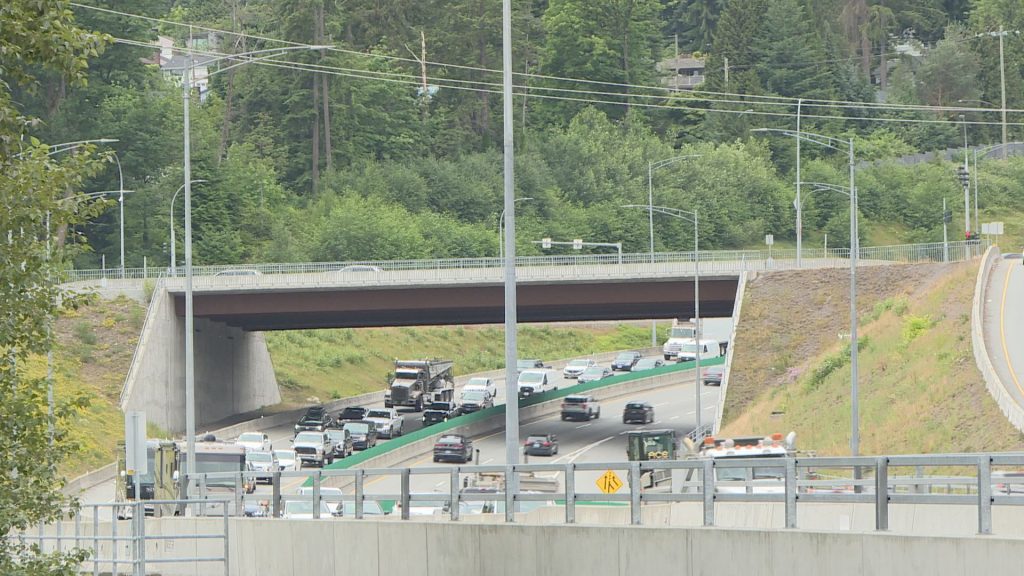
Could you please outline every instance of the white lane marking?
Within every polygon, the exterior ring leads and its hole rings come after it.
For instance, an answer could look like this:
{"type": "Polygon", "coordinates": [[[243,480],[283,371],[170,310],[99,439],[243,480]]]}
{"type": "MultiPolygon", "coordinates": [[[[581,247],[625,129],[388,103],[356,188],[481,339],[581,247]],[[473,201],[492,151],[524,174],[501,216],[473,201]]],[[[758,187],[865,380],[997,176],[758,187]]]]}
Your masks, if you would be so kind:
{"type": "Polygon", "coordinates": [[[486,465],[493,461],[495,459],[491,458],[486,459],[481,465],[486,465]]]}
{"type": "Polygon", "coordinates": [[[677,416],[674,416],[670,417],[670,420],[674,420],[679,418],[678,414],[677,416]]]}
{"type": "Polygon", "coordinates": [[[586,423],[588,424],[584,424],[574,427],[577,429],[579,429],[587,427],[592,425],[592,423],[586,423]]]}
{"type": "MultiPolygon", "coordinates": [[[[552,463],[556,463],[567,458],[566,463],[571,463],[591,449],[615,438],[615,436],[610,436],[603,439],[582,447],[570,453],[553,460],[552,463]]],[[[556,472],[552,477],[557,478],[560,474],[560,472],[556,472]]]]}
{"type": "Polygon", "coordinates": [[[443,481],[441,482],[439,482],[434,486],[439,488],[442,487],[443,487],[448,483],[443,481]]]}
{"type": "Polygon", "coordinates": [[[669,402],[660,402],[662,403],[657,403],[653,404],[653,407],[659,407],[664,406],[669,404],[669,402]]]}
{"type": "Polygon", "coordinates": [[[692,410],[688,412],[687,411],[687,415],[692,415],[696,414],[696,410],[692,410]]]}

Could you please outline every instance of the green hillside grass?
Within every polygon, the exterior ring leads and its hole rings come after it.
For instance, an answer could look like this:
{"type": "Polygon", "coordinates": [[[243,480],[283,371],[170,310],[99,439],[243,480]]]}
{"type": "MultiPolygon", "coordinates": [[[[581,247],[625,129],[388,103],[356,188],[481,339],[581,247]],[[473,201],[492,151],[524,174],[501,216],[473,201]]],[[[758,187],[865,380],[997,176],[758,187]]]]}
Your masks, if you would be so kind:
{"type": "MultiPolygon", "coordinates": [[[[1024,437],[1007,422],[988,393],[973,358],[969,320],[978,262],[943,267],[937,276],[931,266],[917,270],[920,281],[915,288],[912,283],[892,282],[886,296],[876,289],[868,302],[861,301],[859,370],[861,454],[1024,450],[1024,437]]],[[[722,436],[797,431],[799,448],[816,450],[821,455],[849,454],[850,420],[850,372],[848,343],[842,343],[833,335],[807,356],[790,356],[790,365],[777,367],[781,377],[762,380],[763,386],[729,388],[729,412],[722,436]]],[[[760,313],[745,317],[740,332],[764,332],[770,324],[785,326],[775,315],[760,313]]],[[[813,291],[804,297],[829,299],[833,287],[802,284],[813,291]]],[[[779,284],[791,279],[780,276],[779,284]]],[[[740,372],[749,371],[749,365],[740,368],[740,372]]],[[[895,275],[882,270],[875,274],[895,275]]]]}
{"type": "MultiPolygon", "coordinates": [[[[267,340],[285,406],[306,403],[312,398],[326,400],[382,390],[395,359],[411,359],[435,357],[455,360],[456,375],[499,369],[504,366],[504,328],[500,326],[452,326],[448,327],[415,327],[363,329],[308,330],[267,333],[267,340]]],[[[650,343],[650,327],[621,324],[594,324],[587,327],[561,327],[549,325],[521,326],[518,333],[519,357],[551,360],[630,348],[648,347],[650,343]]]]}

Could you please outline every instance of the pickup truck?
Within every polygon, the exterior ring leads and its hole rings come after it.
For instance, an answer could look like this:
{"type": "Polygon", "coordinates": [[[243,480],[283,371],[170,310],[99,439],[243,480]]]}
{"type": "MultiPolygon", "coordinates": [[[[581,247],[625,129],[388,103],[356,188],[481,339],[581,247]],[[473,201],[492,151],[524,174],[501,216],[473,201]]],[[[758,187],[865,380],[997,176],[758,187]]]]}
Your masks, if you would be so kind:
{"type": "Polygon", "coordinates": [[[298,433],[293,442],[293,447],[301,463],[314,463],[321,467],[326,463],[328,464],[333,462],[333,452],[334,446],[326,432],[306,431],[298,433]]]}
{"type": "Polygon", "coordinates": [[[404,420],[394,408],[374,408],[368,410],[363,420],[373,422],[376,430],[379,437],[388,439],[402,435],[404,431],[404,420]]]}
{"type": "Polygon", "coordinates": [[[437,423],[446,421],[459,415],[460,411],[458,405],[453,402],[432,402],[424,412],[422,418],[423,426],[427,426],[437,423]]]}

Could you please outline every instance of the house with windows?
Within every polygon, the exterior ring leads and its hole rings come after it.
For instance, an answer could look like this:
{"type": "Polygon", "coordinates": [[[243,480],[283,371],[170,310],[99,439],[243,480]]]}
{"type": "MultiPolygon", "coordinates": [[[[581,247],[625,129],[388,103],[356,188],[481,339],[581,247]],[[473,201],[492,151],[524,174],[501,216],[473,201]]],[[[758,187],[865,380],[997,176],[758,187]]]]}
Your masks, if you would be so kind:
{"type": "Polygon", "coordinates": [[[700,84],[704,82],[705,58],[690,54],[682,54],[673,58],[667,59],[659,63],[656,67],[662,76],[662,83],[672,91],[691,90],[700,84]]]}

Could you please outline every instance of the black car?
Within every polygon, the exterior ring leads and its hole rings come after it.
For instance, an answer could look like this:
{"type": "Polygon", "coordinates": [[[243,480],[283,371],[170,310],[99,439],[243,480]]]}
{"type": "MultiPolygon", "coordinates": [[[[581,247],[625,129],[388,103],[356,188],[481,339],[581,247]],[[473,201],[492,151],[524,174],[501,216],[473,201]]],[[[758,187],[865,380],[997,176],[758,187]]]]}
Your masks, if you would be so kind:
{"type": "Polygon", "coordinates": [[[368,412],[368,408],[357,406],[350,406],[343,409],[339,414],[336,421],[356,421],[364,419],[367,412],[368,412]]]}
{"type": "Polygon", "coordinates": [[[326,408],[322,406],[313,406],[307,409],[307,410],[295,425],[294,429],[296,433],[304,431],[313,431],[322,432],[332,425],[333,420],[327,412],[326,408]]]}
{"type": "Polygon", "coordinates": [[[438,439],[433,448],[433,462],[449,461],[453,461],[461,463],[466,463],[472,461],[473,457],[473,452],[472,441],[466,436],[455,434],[445,434],[438,439]]]}
{"type": "Polygon", "coordinates": [[[613,371],[630,371],[633,367],[641,358],[641,354],[637,351],[620,352],[613,361],[611,367],[613,371]]]}
{"type": "Polygon", "coordinates": [[[642,424],[653,423],[655,418],[653,406],[647,402],[639,401],[632,401],[625,404],[623,415],[623,423],[640,423],[642,424]]]}
{"type": "Polygon", "coordinates": [[[375,446],[378,438],[375,423],[370,421],[348,421],[344,423],[344,429],[349,431],[352,441],[354,450],[364,450],[375,446]]]}
{"type": "Polygon", "coordinates": [[[459,415],[460,411],[457,403],[444,401],[445,402],[433,402],[427,406],[423,413],[422,420],[423,426],[427,426],[441,422],[445,422],[459,415]]]}
{"type": "Polygon", "coordinates": [[[524,443],[524,451],[526,455],[547,456],[552,456],[558,453],[558,442],[557,437],[553,434],[539,434],[537,435],[529,435],[524,443]]]}
{"type": "Polygon", "coordinates": [[[333,447],[333,455],[336,459],[348,457],[353,453],[354,447],[354,443],[350,431],[344,429],[333,428],[326,430],[333,447]]]}

